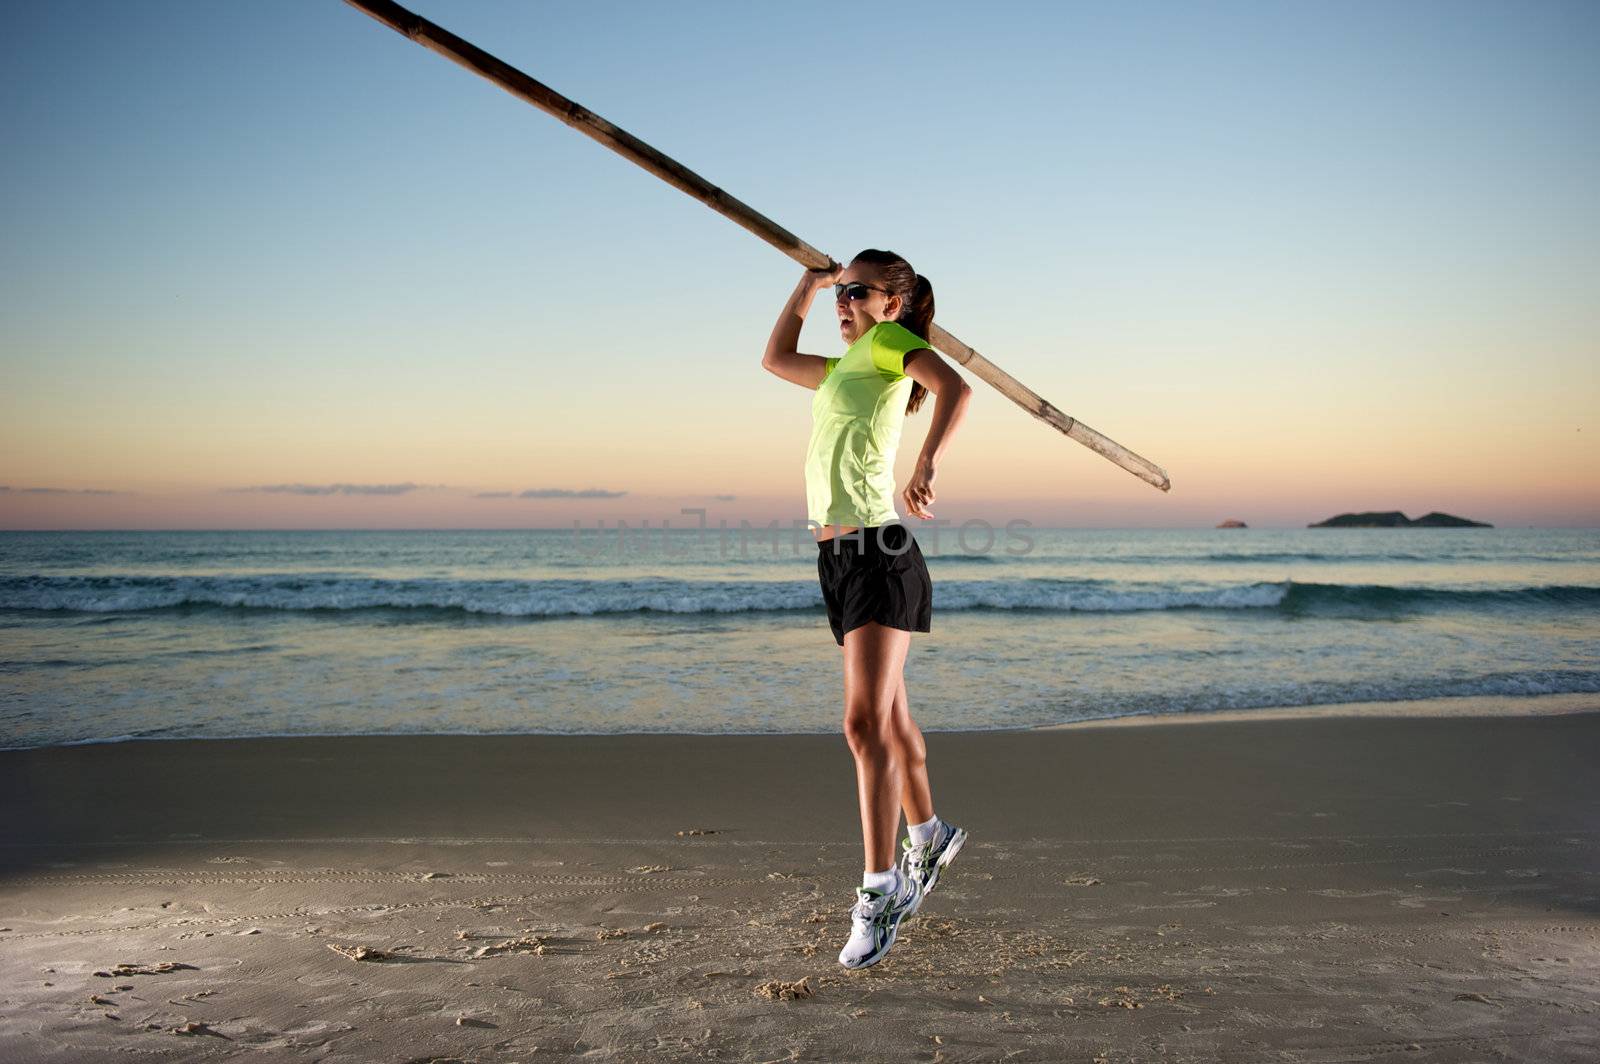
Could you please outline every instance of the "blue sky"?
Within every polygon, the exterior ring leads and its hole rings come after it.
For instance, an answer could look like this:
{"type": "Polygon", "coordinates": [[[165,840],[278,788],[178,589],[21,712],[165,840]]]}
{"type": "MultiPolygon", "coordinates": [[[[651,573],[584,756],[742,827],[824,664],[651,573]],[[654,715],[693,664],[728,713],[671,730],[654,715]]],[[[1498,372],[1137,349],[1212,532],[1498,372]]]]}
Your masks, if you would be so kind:
{"type": "MultiPolygon", "coordinates": [[[[412,7],[627,129],[839,258],[870,245],[898,250],[935,281],[941,323],[1063,408],[1168,468],[1176,491],[1164,497],[992,397],[953,446],[943,487],[953,512],[986,499],[1055,523],[1187,524],[1251,510],[1258,523],[1300,524],[1341,508],[1464,509],[1518,523],[1595,523],[1600,472],[1592,420],[1600,330],[1600,5],[1585,3],[938,4],[828,9],[787,5],[419,2],[412,7]]],[[[807,398],[758,370],[759,352],[800,267],[639,168],[335,0],[260,5],[179,2],[17,5],[7,17],[1,368],[9,382],[2,483],[109,489],[167,499],[263,482],[410,481],[492,489],[616,487],[650,512],[700,491],[797,506],[807,398]]],[[[0,526],[79,520],[0,499],[0,526]]],[[[801,348],[837,354],[822,304],[801,348]]],[[[560,524],[577,511],[549,504],[514,520],[560,524]]],[[[908,423],[902,458],[914,455],[927,419],[908,423]]],[[[461,510],[461,523],[481,528],[507,515],[461,510]]]]}

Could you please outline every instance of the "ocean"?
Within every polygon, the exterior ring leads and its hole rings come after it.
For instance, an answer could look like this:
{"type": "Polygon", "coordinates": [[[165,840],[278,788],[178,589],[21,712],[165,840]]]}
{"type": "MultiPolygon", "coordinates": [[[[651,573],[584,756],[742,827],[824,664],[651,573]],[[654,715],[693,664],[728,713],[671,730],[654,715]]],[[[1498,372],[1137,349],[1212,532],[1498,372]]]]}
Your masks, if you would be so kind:
{"type": "MultiPolygon", "coordinates": [[[[842,722],[842,656],[828,629],[816,577],[816,547],[804,532],[586,527],[511,531],[0,532],[0,748],[164,738],[421,733],[838,733],[842,722]]],[[[911,520],[935,582],[933,632],[914,635],[905,673],[912,714],[926,731],[1016,729],[1105,717],[1483,695],[1515,696],[1600,691],[1600,530],[1505,529],[1097,530],[1017,528],[930,530],[911,520]]]]}

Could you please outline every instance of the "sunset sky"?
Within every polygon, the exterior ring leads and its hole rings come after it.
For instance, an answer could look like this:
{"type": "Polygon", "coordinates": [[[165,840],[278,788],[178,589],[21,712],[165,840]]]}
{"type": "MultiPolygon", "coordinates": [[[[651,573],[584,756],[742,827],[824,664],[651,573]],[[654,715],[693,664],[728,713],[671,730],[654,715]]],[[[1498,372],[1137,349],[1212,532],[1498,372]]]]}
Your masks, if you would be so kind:
{"type": "MultiPolygon", "coordinates": [[[[1600,4],[1586,2],[798,5],[415,1],[408,5],[650,143],[843,262],[865,246],[897,250],[934,282],[939,323],[1065,411],[1167,469],[1174,489],[1165,495],[1030,417],[982,381],[937,477],[937,517],[1088,527],[1300,526],[1346,510],[1445,511],[1513,527],[1600,524],[1600,4]]],[[[0,528],[503,528],[650,521],[802,519],[810,393],[761,369],[764,342],[802,267],[640,168],[336,0],[150,2],[18,4],[7,13],[0,308],[0,528]]],[[[839,355],[830,294],[816,301],[800,349],[839,355]]],[[[929,424],[932,401],[907,421],[898,463],[902,483],[929,424]]]]}

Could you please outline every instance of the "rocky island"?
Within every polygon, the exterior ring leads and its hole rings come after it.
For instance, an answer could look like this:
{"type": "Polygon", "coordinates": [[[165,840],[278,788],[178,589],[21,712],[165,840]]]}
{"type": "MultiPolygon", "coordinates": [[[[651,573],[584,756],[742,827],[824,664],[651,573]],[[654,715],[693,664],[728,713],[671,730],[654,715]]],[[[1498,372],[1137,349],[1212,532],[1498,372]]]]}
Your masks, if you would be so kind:
{"type": "Polygon", "coordinates": [[[1312,528],[1323,527],[1355,528],[1410,527],[1453,528],[1458,527],[1494,527],[1490,524],[1438,512],[1431,512],[1415,520],[1408,519],[1401,511],[1371,512],[1341,514],[1307,526],[1312,528]]]}

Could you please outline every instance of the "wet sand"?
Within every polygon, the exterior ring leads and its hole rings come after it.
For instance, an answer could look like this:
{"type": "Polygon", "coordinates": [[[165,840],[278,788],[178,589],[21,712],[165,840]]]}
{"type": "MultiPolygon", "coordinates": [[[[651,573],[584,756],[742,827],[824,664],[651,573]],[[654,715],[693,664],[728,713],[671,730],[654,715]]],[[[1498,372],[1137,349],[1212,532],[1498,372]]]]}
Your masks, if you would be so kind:
{"type": "Polygon", "coordinates": [[[972,841],[878,967],[849,973],[836,965],[861,860],[853,765],[842,736],[382,737],[140,742],[0,753],[0,1059],[24,1061],[201,1060],[436,1061],[1595,1061],[1600,1052],[1600,697],[1481,702],[1482,715],[1274,715],[926,736],[938,812],[972,831],[972,841]]]}

